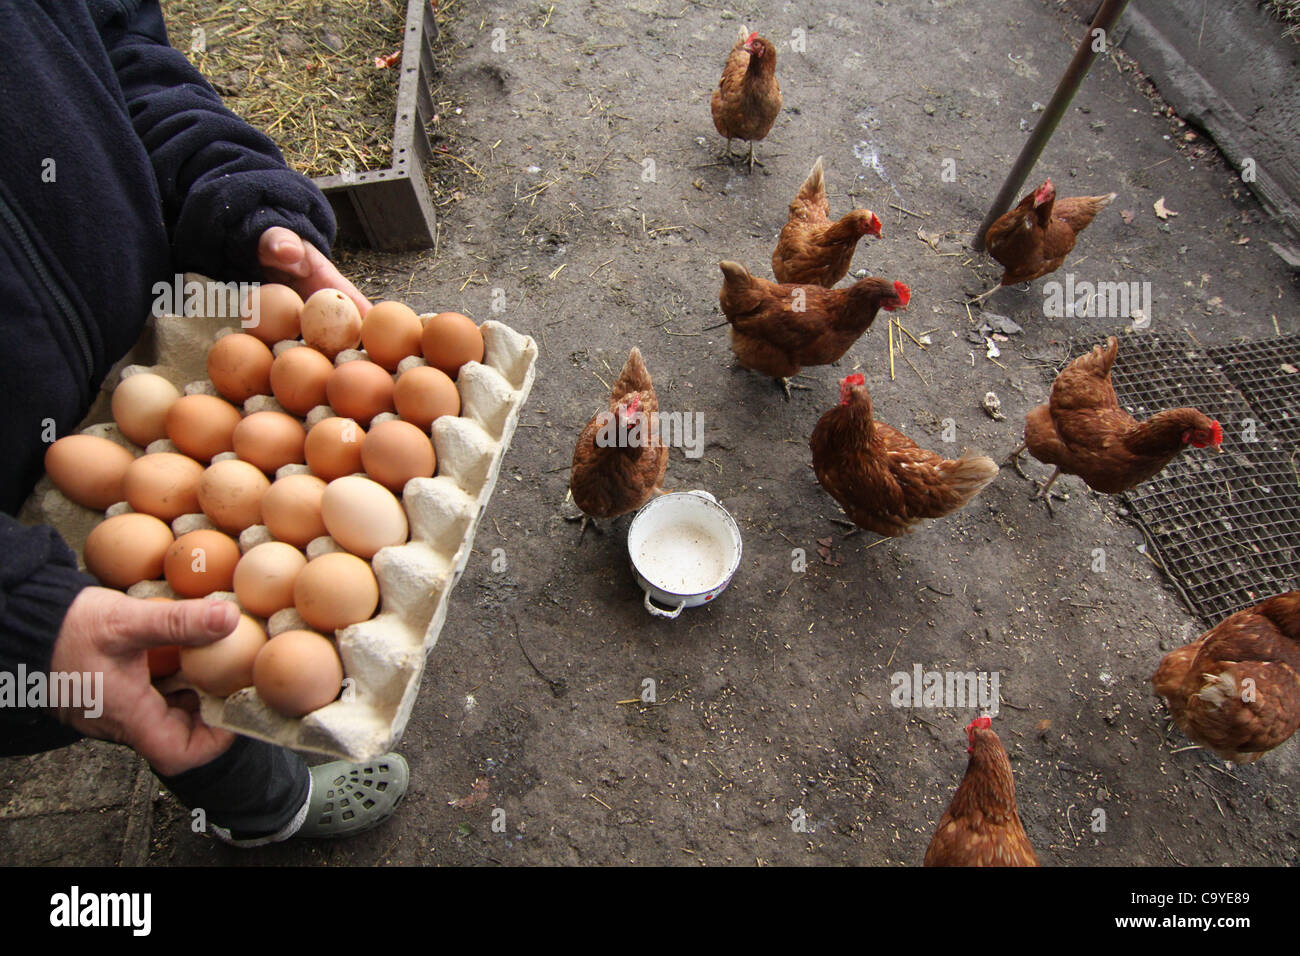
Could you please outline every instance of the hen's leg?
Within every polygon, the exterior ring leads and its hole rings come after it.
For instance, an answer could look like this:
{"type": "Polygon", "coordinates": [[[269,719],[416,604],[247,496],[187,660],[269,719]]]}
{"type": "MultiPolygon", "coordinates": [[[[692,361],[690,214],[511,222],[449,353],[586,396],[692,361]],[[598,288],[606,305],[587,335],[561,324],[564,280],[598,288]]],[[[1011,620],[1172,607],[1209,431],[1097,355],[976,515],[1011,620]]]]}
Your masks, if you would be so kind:
{"type": "Polygon", "coordinates": [[[1031,480],[1029,475],[1024,472],[1020,464],[1020,455],[1027,449],[1027,442],[1025,442],[1002,462],[1000,467],[1004,466],[1008,464],[1012,464],[1016,472],[1025,480],[1031,480]]]}
{"type": "Polygon", "coordinates": [[[603,532],[595,520],[581,511],[574,500],[570,488],[561,506],[561,516],[568,522],[581,521],[579,543],[583,540],[588,523],[598,532],[603,532]]]}
{"type": "Polygon", "coordinates": [[[794,376],[788,377],[779,377],[774,380],[782,387],[786,401],[790,401],[792,397],[791,394],[791,389],[808,390],[812,390],[810,386],[793,383],[790,381],[794,376]]]}
{"type": "Polygon", "coordinates": [[[1054,514],[1051,503],[1050,489],[1059,476],[1061,472],[1058,466],[1052,475],[1041,487],[1037,497],[1043,498],[1048,510],[1049,514],[1054,514]]]}

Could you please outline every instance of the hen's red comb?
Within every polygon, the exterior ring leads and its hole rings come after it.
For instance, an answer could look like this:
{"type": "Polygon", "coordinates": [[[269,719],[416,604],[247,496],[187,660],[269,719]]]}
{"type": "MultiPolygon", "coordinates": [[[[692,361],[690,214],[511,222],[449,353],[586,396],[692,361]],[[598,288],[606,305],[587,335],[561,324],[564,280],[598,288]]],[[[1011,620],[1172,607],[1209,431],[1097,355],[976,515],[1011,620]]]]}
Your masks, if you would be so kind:
{"type": "Polygon", "coordinates": [[[746,43],[752,43],[758,36],[757,31],[753,31],[749,36],[746,41],[746,43]]]}
{"type": "Polygon", "coordinates": [[[865,386],[865,376],[857,372],[857,374],[850,374],[841,380],[841,386],[847,387],[856,386],[865,386]]]}
{"type": "Polygon", "coordinates": [[[976,729],[991,729],[991,717],[986,715],[974,718],[967,727],[968,733],[976,729]]]}
{"type": "Polygon", "coordinates": [[[892,284],[901,304],[904,306],[908,305],[910,298],[910,290],[908,286],[901,282],[896,281],[892,284]]]}
{"type": "Polygon", "coordinates": [[[1217,445],[1221,445],[1223,440],[1223,434],[1221,424],[1216,420],[1212,420],[1212,427],[1211,431],[1212,437],[1212,444],[1217,445]]]}

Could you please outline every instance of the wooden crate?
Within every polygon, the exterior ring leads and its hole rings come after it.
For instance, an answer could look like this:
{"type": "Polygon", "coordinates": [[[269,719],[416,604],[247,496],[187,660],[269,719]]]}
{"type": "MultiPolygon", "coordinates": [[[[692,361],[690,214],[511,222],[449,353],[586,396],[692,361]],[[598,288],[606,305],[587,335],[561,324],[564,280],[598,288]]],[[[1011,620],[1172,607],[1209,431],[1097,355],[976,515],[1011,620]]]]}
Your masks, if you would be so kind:
{"type": "Polygon", "coordinates": [[[434,70],[433,45],[437,37],[434,8],[430,0],[409,0],[402,54],[393,139],[393,165],[384,169],[320,177],[313,180],[329,200],[338,222],[338,241],[363,243],[381,251],[402,251],[434,246],[436,215],[424,176],[424,166],[433,152],[426,130],[435,110],[430,90],[434,70]]]}

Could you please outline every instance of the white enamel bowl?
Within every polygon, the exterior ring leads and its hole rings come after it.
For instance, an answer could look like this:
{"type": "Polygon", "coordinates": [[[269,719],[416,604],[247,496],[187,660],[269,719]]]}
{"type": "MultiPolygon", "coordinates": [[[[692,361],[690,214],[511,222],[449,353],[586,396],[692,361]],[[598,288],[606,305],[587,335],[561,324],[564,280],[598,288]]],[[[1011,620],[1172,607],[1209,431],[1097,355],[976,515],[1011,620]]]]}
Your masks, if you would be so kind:
{"type": "Polygon", "coordinates": [[[742,556],[741,536],[736,521],[707,491],[665,493],[652,500],[637,513],[628,530],[628,546],[633,572],[645,593],[644,606],[654,616],[675,619],[684,608],[698,606],[712,601],[726,588],[739,567],[742,556]]]}

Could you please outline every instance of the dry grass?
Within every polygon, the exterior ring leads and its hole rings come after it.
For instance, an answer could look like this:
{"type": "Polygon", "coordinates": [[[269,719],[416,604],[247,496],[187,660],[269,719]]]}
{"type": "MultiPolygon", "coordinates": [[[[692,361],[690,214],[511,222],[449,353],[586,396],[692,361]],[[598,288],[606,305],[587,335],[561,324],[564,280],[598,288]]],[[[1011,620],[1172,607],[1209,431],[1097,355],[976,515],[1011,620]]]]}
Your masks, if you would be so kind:
{"type": "Polygon", "coordinates": [[[228,107],[275,140],[290,166],[310,176],[337,175],[350,168],[358,172],[390,166],[399,69],[377,69],[374,60],[401,48],[407,3],[396,0],[168,0],[166,13],[173,44],[186,52],[222,96],[228,107]]]}
{"type": "Polygon", "coordinates": [[[1291,37],[1300,43],[1300,0],[1264,0],[1263,5],[1272,15],[1286,26],[1283,32],[1283,37],[1291,37]]]}

